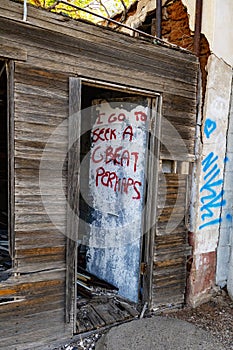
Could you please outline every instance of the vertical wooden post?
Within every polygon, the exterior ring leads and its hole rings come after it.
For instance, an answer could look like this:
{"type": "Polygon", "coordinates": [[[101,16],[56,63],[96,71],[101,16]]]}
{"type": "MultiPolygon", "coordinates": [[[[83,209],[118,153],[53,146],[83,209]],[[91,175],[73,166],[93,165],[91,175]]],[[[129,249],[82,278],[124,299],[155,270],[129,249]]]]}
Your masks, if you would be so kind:
{"type": "Polygon", "coordinates": [[[158,38],[162,38],[162,0],[156,0],[156,37],[158,38]]]}
{"type": "Polygon", "coordinates": [[[199,58],[200,52],[200,38],[202,22],[202,14],[203,0],[196,0],[196,8],[195,21],[195,25],[194,42],[194,52],[199,58]]]}
{"type": "Polygon", "coordinates": [[[11,59],[7,64],[7,115],[8,149],[8,229],[9,245],[11,257],[14,262],[15,250],[15,235],[14,231],[15,223],[15,196],[14,165],[14,70],[15,64],[11,59]]]}
{"type": "Polygon", "coordinates": [[[67,263],[66,282],[66,322],[69,323],[73,320],[74,326],[74,332],[76,325],[76,295],[77,289],[76,285],[77,261],[77,249],[78,227],[79,205],[79,196],[80,152],[80,141],[81,119],[81,80],[77,78],[69,78],[69,115],[68,126],[69,130],[68,153],[68,165],[67,202],[67,236],[66,259],[67,263]]]}
{"type": "Polygon", "coordinates": [[[155,98],[157,99],[152,99],[151,110],[151,126],[150,130],[151,134],[150,139],[150,149],[148,163],[147,176],[148,180],[147,199],[147,203],[145,223],[145,259],[147,263],[147,266],[145,274],[143,277],[143,302],[148,302],[148,307],[150,308],[152,301],[152,288],[154,252],[154,244],[155,232],[156,228],[154,222],[154,217],[156,217],[157,202],[158,180],[159,165],[160,145],[161,121],[161,117],[162,97],[155,98]]]}

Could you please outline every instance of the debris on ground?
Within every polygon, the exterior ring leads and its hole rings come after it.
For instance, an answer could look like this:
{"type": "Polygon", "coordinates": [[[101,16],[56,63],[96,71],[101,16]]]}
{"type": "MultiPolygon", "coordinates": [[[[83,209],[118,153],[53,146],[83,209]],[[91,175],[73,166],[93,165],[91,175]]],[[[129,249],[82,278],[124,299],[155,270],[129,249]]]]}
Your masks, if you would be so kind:
{"type": "Polygon", "coordinates": [[[118,290],[119,289],[106,281],[101,279],[82,268],[78,266],[77,277],[78,295],[85,297],[90,298],[97,295],[105,295],[106,293],[111,294],[117,294],[118,290]]]}
{"type": "Polygon", "coordinates": [[[80,337],[80,339],[76,341],[71,343],[72,344],[67,344],[62,347],[53,349],[56,350],[93,350],[95,349],[95,345],[97,341],[101,336],[103,334],[99,333],[96,333],[84,338],[80,337]]]}
{"type": "MultiPolygon", "coordinates": [[[[217,290],[208,302],[201,305],[195,308],[193,308],[186,306],[182,309],[168,310],[158,313],[157,311],[156,315],[165,316],[169,318],[175,318],[189,322],[202,329],[208,332],[225,346],[227,350],[233,350],[233,302],[230,298],[225,290],[217,290]]],[[[60,348],[53,349],[55,350],[94,350],[97,341],[107,330],[103,332],[94,333],[86,338],[81,338],[77,341],[60,348]]],[[[146,316],[153,317],[153,315],[144,314],[146,316]]]]}
{"type": "Polygon", "coordinates": [[[215,291],[209,302],[203,304],[195,308],[193,308],[186,306],[183,309],[174,311],[164,311],[159,315],[180,319],[189,322],[202,329],[208,331],[211,335],[217,339],[229,350],[233,350],[233,302],[230,298],[225,290],[221,289],[215,291]]]}

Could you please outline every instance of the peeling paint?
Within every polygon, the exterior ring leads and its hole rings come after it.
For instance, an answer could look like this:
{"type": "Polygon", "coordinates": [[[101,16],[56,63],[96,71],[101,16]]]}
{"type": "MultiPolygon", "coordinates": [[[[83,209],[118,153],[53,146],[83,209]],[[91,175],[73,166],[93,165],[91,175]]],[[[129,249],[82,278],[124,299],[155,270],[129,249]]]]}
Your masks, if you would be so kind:
{"type": "Polygon", "coordinates": [[[126,101],[108,103],[103,101],[93,108],[94,122],[92,130],[92,139],[89,183],[93,206],[92,221],[90,228],[90,235],[87,267],[89,271],[113,284],[119,288],[119,294],[133,301],[138,302],[140,258],[142,227],[142,217],[144,197],[144,179],[145,175],[148,120],[148,112],[147,101],[145,98],[143,103],[135,105],[126,101]]]}
{"type": "Polygon", "coordinates": [[[224,170],[232,164],[231,156],[226,153],[226,143],[228,128],[229,107],[230,103],[232,72],[231,68],[222,60],[211,54],[207,67],[208,73],[207,87],[203,111],[202,138],[202,147],[197,150],[201,153],[197,155],[197,167],[195,171],[195,182],[197,186],[194,190],[191,215],[191,225],[193,233],[193,264],[191,270],[189,282],[189,300],[193,303],[202,298],[206,295],[215,282],[216,264],[210,266],[210,253],[212,262],[216,260],[216,250],[218,246],[220,227],[230,227],[232,220],[232,212],[229,208],[230,201],[224,183],[224,170]]]}

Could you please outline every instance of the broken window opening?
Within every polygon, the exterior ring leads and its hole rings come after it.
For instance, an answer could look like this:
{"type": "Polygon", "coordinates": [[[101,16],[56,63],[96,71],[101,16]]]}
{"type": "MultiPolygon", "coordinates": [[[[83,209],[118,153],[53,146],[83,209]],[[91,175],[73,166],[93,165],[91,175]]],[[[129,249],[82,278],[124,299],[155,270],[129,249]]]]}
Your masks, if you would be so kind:
{"type": "Polygon", "coordinates": [[[0,282],[5,280],[9,278],[10,274],[10,270],[12,266],[12,261],[10,253],[9,235],[8,218],[8,199],[9,195],[8,182],[8,119],[8,110],[7,68],[7,62],[3,60],[0,63],[0,131],[1,135],[0,140],[0,282]]]}
{"type": "Polygon", "coordinates": [[[154,11],[149,12],[146,17],[144,21],[138,28],[140,30],[148,34],[150,34],[154,36],[156,35],[156,10],[152,10],[154,11]]]}
{"type": "Polygon", "coordinates": [[[163,173],[190,175],[191,173],[191,169],[190,162],[182,161],[177,161],[166,159],[162,159],[160,162],[160,166],[163,173]]]}

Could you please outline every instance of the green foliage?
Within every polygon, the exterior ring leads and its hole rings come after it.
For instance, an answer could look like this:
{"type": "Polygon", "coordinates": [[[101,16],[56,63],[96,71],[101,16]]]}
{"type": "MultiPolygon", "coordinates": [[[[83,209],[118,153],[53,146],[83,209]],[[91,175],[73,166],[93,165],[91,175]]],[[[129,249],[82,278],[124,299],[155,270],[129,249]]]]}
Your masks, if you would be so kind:
{"type": "MultiPolygon", "coordinates": [[[[110,17],[119,12],[123,11],[132,4],[133,0],[67,0],[67,2],[80,7],[85,8],[90,11],[95,13],[100,14],[106,17],[110,17]]],[[[56,3],[56,0],[26,0],[31,4],[35,6],[47,9],[49,8],[53,11],[58,13],[62,13],[76,19],[80,18],[85,19],[89,21],[95,22],[95,23],[100,21],[99,18],[91,14],[89,14],[83,11],[80,11],[71,6],[66,5],[62,4],[59,4],[53,8],[56,3]]]]}

